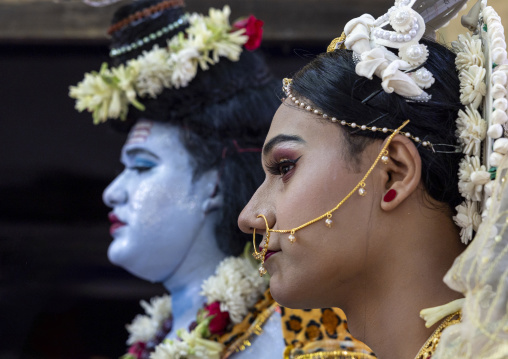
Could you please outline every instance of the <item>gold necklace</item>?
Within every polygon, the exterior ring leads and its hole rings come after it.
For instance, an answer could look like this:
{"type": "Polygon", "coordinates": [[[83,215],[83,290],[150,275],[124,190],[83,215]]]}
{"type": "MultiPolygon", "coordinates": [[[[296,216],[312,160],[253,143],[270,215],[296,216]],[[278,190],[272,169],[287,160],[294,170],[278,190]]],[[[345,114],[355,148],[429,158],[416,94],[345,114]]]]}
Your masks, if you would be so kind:
{"type": "Polygon", "coordinates": [[[425,343],[420,350],[414,359],[429,359],[434,353],[440,340],[443,330],[449,326],[455,324],[460,323],[461,319],[461,312],[460,310],[448,316],[441,324],[433,333],[425,343]]]}

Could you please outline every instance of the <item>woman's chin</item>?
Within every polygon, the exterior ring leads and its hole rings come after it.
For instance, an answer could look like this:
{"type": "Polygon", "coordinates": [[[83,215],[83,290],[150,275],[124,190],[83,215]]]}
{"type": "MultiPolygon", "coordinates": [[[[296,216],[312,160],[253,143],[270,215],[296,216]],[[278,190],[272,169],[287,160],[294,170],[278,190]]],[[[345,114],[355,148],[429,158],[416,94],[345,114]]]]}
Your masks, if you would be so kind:
{"type": "Polygon", "coordinates": [[[276,302],[285,307],[290,308],[303,308],[299,305],[302,292],[298,292],[297,288],[289,283],[283,281],[275,272],[270,278],[270,291],[272,296],[276,302]]]}

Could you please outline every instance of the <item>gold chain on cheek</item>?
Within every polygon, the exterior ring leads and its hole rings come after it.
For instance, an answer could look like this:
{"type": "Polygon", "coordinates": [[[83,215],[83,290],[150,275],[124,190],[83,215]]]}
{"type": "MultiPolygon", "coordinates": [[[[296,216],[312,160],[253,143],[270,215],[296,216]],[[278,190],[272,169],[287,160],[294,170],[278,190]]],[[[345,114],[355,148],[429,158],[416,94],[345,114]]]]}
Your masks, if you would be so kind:
{"type": "Polygon", "coordinates": [[[295,233],[297,231],[326,218],[325,225],[330,229],[333,223],[332,218],[332,213],[342,206],[358,189],[359,196],[365,196],[366,192],[365,187],[365,181],[380,160],[387,165],[389,157],[387,149],[393,138],[403,128],[411,121],[407,119],[403,124],[388,137],[386,142],[374,162],[365,175],[349,194],[331,210],[320,216],[298,227],[288,230],[278,230],[270,229],[267,219],[264,214],[259,214],[256,218],[263,218],[266,226],[266,240],[261,252],[258,252],[256,248],[255,238],[256,232],[254,228],[253,235],[254,252],[253,254],[254,258],[261,261],[261,265],[259,268],[260,275],[263,276],[266,272],[264,265],[265,258],[268,248],[270,236],[270,232],[281,233],[290,233],[288,238],[291,243],[294,243],[296,239],[295,233]]]}

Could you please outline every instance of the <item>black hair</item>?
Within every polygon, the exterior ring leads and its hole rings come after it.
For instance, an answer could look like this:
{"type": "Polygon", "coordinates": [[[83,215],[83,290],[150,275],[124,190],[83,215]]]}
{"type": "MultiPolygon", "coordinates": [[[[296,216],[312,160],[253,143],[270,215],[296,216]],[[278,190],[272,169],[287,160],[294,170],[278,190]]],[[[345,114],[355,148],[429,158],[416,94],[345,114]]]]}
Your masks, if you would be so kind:
{"type": "MultiPolygon", "coordinates": [[[[280,86],[280,82],[274,79],[262,57],[257,53],[244,50],[238,61],[234,62],[224,58],[204,72],[199,68],[195,78],[185,87],[177,89],[166,89],[156,98],[143,98],[144,112],[130,107],[127,122],[111,121],[116,128],[127,130],[140,118],[172,124],[180,129],[182,143],[191,155],[196,177],[211,169],[218,169],[220,178],[217,190],[221,192],[224,201],[216,227],[216,235],[219,248],[226,254],[237,255],[241,253],[249,236],[240,231],[237,224],[238,215],[264,179],[264,174],[260,165],[261,159],[260,151],[269,128],[273,115],[280,104],[276,91],[280,86]]],[[[149,19],[127,26],[118,34],[113,34],[113,48],[120,47],[157,30],[165,24],[175,21],[184,11],[180,8],[171,8],[156,16],[156,21],[149,19]]],[[[112,22],[115,23],[144,8],[162,2],[151,0],[139,0],[118,10],[112,22]]],[[[114,63],[122,63],[139,55],[139,50],[115,58],[114,63]]],[[[167,40],[159,39],[160,45],[167,40]]],[[[170,39],[174,34],[167,34],[170,39]]]]}
{"type": "MultiPolygon", "coordinates": [[[[456,120],[459,110],[463,108],[459,98],[459,79],[455,69],[454,54],[447,48],[432,41],[424,39],[420,41],[427,46],[430,54],[424,66],[434,75],[435,82],[427,92],[433,96],[429,102],[416,102],[410,101],[394,93],[389,94],[382,90],[380,79],[374,76],[372,80],[356,75],[352,51],[339,49],[332,52],[322,54],[298,72],[293,78],[292,91],[294,95],[303,97],[325,113],[347,122],[392,129],[398,128],[407,118],[411,122],[403,129],[424,141],[430,141],[438,149],[438,144],[450,145],[440,149],[452,152],[457,143],[456,130],[456,120]],[[366,103],[361,102],[373,94],[377,94],[366,103]]],[[[461,153],[436,153],[427,147],[416,145],[422,160],[422,180],[429,195],[437,201],[448,204],[452,211],[463,201],[458,189],[458,173],[459,163],[462,157],[461,153]]],[[[390,135],[382,132],[360,131],[341,125],[344,130],[347,147],[347,154],[352,160],[374,139],[382,139],[390,135]]]]}

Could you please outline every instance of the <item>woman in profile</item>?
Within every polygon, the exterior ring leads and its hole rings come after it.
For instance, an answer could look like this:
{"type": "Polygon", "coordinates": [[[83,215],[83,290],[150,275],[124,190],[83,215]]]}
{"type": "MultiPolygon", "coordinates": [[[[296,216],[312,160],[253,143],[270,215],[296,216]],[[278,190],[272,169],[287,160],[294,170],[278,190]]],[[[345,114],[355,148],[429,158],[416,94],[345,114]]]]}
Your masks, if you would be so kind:
{"type": "MultiPolygon", "coordinates": [[[[508,119],[506,46],[500,18],[485,2],[478,3],[469,17],[476,36],[462,35],[453,46],[455,53],[440,44],[422,38],[426,28],[423,17],[410,7],[415,1],[398,0],[388,13],[376,19],[367,14],[346,24],[343,36],[334,40],[326,53],[319,56],[284,83],[286,98],[274,117],[263,148],[262,163],[267,176],[240,216],[239,223],[244,232],[263,235],[262,252],[254,253],[270,276],[271,293],[280,304],[293,308],[341,307],[348,317],[352,334],[369,345],[380,359],[495,358],[508,357],[507,271],[508,257],[506,169],[508,141],[504,125],[508,119]],[[483,209],[486,223],[479,226],[483,209]],[[476,231],[478,235],[462,254],[476,231]]],[[[447,7],[439,1],[435,9],[447,7]]],[[[356,356],[344,353],[341,358],[356,356]]]]}

